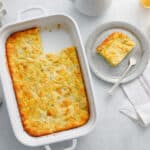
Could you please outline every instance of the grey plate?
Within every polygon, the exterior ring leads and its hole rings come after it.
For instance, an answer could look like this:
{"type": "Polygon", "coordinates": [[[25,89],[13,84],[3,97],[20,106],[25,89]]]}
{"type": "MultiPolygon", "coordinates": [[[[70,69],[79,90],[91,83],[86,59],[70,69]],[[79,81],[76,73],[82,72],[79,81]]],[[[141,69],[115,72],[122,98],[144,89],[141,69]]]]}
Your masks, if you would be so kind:
{"type": "Polygon", "coordinates": [[[111,23],[107,23],[100,26],[90,35],[88,40],[86,46],[87,55],[90,67],[92,71],[93,72],[94,72],[97,77],[103,80],[108,82],[115,83],[127,67],[128,65],[128,61],[131,56],[134,52],[135,51],[140,51],[140,56],[138,60],[137,59],[137,64],[130,70],[127,76],[123,79],[121,83],[129,82],[139,76],[144,70],[148,62],[149,56],[149,47],[147,39],[145,37],[142,32],[132,25],[129,24],[124,22],[109,22],[111,23]],[[109,34],[116,31],[120,31],[127,34],[133,40],[136,42],[136,46],[132,51],[117,67],[113,67],[108,64],[103,58],[96,53],[96,48],[100,42],[101,43],[109,34]]]}

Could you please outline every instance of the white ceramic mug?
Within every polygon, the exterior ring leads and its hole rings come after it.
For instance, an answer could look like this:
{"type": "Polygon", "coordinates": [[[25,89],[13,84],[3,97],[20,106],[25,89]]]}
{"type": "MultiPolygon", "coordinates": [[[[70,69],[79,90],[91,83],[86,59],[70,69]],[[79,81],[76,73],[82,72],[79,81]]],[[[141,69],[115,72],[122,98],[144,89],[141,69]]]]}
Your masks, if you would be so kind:
{"type": "Polygon", "coordinates": [[[103,11],[105,11],[108,6],[110,6],[111,2],[111,0],[73,0],[74,3],[76,8],[82,13],[89,16],[96,16],[100,15],[103,11]]]}

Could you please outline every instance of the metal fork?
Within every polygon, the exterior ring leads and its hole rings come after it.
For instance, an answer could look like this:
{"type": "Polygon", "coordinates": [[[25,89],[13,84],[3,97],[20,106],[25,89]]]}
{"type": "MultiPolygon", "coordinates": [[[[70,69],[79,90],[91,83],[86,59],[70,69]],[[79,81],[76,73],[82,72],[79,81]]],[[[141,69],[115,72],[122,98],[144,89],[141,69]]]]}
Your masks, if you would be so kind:
{"type": "Polygon", "coordinates": [[[127,68],[118,80],[111,88],[108,92],[110,96],[111,95],[112,95],[115,90],[120,84],[121,82],[128,73],[131,68],[136,65],[139,54],[139,51],[137,51],[130,57],[129,62],[129,64],[127,68]]]}

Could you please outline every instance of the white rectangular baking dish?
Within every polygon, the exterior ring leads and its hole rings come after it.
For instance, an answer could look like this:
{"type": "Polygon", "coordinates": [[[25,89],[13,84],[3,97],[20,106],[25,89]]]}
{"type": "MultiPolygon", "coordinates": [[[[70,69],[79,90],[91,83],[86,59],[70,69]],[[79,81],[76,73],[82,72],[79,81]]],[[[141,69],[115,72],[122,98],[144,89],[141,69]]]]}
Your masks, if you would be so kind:
{"type": "Polygon", "coordinates": [[[1,79],[4,95],[12,127],[15,135],[18,140],[22,143],[28,146],[40,146],[63,141],[75,138],[82,136],[86,134],[92,130],[95,124],[96,118],[96,110],[94,100],[93,90],[91,81],[91,77],[83,44],[81,38],[80,34],[79,29],[75,21],[70,17],[66,15],[60,14],[55,14],[57,15],[46,16],[24,21],[19,21],[10,25],[8,25],[4,27],[0,30],[0,61],[1,59],[0,68],[0,73],[1,79]],[[90,118],[88,122],[83,126],[65,131],[52,134],[45,136],[37,137],[33,137],[27,134],[24,130],[21,121],[20,115],[18,109],[16,98],[14,92],[10,75],[8,70],[6,56],[5,51],[5,43],[8,36],[12,33],[22,30],[34,27],[40,27],[44,29],[48,26],[52,26],[57,24],[61,24],[64,28],[66,30],[60,31],[55,31],[51,33],[51,35],[46,33],[45,30],[42,34],[42,38],[44,43],[44,47],[48,47],[46,48],[50,50],[52,48],[54,49],[52,50],[63,48],[67,46],[74,45],[77,47],[77,50],[85,84],[89,101],[90,113],[90,118]],[[54,44],[56,40],[59,40],[59,44],[55,45],[57,46],[55,48],[54,44]],[[48,40],[48,39],[52,39],[49,41],[48,40]],[[52,43],[50,41],[52,40],[52,43]],[[45,44],[48,43],[49,42],[49,44],[45,44]]]}

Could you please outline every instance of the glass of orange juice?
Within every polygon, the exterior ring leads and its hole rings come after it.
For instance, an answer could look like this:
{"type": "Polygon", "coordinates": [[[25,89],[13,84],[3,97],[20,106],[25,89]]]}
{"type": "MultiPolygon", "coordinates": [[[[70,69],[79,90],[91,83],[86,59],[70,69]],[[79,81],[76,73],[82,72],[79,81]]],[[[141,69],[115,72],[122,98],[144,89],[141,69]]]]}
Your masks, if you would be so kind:
{"type": "Polygon", "coordinates": [[[142,5],[146,8],[150,8],[150,0],[140,0],[142,5]]]}

